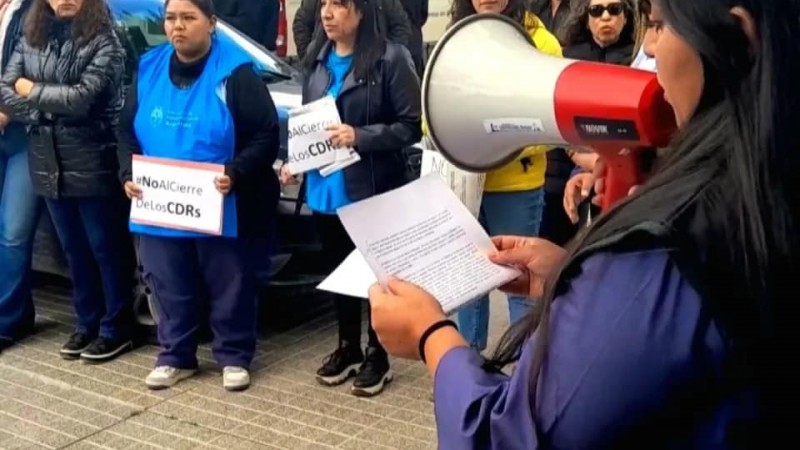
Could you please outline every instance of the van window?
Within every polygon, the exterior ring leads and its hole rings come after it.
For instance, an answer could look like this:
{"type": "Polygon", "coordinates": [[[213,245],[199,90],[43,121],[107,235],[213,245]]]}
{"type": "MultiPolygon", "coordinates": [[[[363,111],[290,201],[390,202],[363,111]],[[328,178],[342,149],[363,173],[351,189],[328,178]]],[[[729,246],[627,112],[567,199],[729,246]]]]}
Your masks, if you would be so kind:
{"type": "MultiPolygon", "coordinates": [[[[116,22],[119,36],[126,50],[129,64],[126,64],[126,81],[130,80],[141,55],[149,49],[167,41],[163,25],[163,0],[107,0],[109,6],[116,22]]],[[[217,33],[221,39],[229,39],[251,56],[255,66],[261,73],[262,78],[268,81],[277,81],[283,79],[297,78],[297,71],[286,63],[226,23],[220,21],[217,25],[217,33]]]]}

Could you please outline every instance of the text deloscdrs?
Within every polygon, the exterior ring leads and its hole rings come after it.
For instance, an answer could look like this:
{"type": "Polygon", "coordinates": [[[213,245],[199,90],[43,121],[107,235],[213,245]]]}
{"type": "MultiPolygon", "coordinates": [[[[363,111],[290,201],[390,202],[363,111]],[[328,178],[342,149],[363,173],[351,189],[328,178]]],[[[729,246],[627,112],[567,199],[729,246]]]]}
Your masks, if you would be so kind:
{"type": "Polygon", "coordinates": [[[174,215],[191,217],[196,218],[201,218],[201,213],[200,209],[190,204],[185,204],[172,201],[165,204],[156,202],[151,200],[149,201],[141,199],[136,199],[136,207],[142,209],[161,213],[165,212],[174,215]]]}

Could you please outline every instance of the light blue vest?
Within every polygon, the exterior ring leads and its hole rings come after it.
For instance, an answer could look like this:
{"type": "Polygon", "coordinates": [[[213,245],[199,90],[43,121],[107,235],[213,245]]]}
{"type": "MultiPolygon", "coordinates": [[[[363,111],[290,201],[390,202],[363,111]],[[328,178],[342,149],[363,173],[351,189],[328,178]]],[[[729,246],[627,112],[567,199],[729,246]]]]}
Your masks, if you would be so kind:
{"type": "MultiPolygon", "coordinates": [[[[169,66],[174,50],[171,44],[166,43],[152,49],[143,56],[139,65],[137,90],[138,96],[138,108],[134,122],[134,128],[144,156],[160,157],[186,161],[224,164],[233,160],[235,148],[235,129],[231,114],[225,102],[226,95],[225,82],[236,68],[251,61],[248,55],[229,41],[213,37],[209,58],[201,75],[188,89],[180,89],[171,82],[169,75],[169,66]]],[[[130,223],[130,230],[134,233],[170,237],[203,237],[208,235],[196,232],[176,230],[155,226],[130,223]]],[[[222,236],[237,237],[237,227],[236,199],[232,192],[224,197],[222,236]]]]}

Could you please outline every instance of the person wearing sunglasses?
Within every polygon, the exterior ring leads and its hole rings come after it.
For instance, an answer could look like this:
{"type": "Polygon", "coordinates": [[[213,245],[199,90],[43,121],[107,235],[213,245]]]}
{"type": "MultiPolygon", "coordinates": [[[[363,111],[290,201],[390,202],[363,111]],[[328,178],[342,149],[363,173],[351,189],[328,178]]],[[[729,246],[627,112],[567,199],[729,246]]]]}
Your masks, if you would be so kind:
{"type": "Polygon", "coordinates": [[[564,56],[569,58],[623,65],[630,65],[634,56],[635,32],[636,27],[635,6],[632,0],[579,0],[573,2],[571,15],[562,31],[562,39],[565,45],[564,56]]]}
{"type": "MultiPolygon", "coordinates": [[[[633,60],[636,29],[635,5],[632,0],[571,0],[571,14],[561,31],[561,40],[564,44],[563,53],[564,58],[629,66],[633,60]]],[[[599,213],[597,208],[590,212],[590,203],[583,203],[572,218],[565,212],[564,197],[568,182],[576,172],[577,164],[582,154],[559,148],[547,152],[547,165],[545,179],[545,205],[542,219],[540,236],[558,245],[564,245],[574,237],[582,225],[588,222],[588,218],[599,213]]]]}

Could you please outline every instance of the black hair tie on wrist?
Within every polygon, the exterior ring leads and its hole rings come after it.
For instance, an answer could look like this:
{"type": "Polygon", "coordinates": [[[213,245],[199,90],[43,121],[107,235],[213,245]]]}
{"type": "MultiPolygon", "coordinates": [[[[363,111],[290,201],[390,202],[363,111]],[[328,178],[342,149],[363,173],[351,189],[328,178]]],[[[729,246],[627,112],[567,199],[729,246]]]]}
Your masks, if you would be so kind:
{"type": "Polygon", "coordinates": [[[421,337],[419,343],[419,354],[422,362],[426,363],[425,353],[424,349],[427,341],[430,336],[436,331],[447,326],[451,326],[457,330],[458,330],[458,327],[454,321],[448,319],[444,319],[437,322],[428,327],[421,337]]]}

